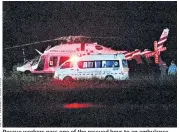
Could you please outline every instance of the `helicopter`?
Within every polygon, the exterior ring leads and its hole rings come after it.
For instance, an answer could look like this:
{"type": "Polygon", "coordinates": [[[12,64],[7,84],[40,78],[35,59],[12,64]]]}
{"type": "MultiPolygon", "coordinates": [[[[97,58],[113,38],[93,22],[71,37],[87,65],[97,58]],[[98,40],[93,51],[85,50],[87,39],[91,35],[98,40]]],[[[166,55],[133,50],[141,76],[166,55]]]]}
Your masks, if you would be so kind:
{"type": "MultiPolygon", "coordinates": [[[[36,49],[35,49],[38,53],[39,55],[33,59],[28,61],[27,62],[24,57],[24,65],[18,66],[16,70],[19,72],[25,73],[42,74],[53,74],[55,71],[57,67],[58,67],[66,61],[73,55],[79,55],[81,56],[95,54],[124,54],[126,59],[126,60],[130,61],[130,60],[134,59],[137,61],[137,65],[138,64],[142,63],[141,56],[145,56],[147,58],[154,57],[155,59],[155,63],[158,64],[163,63],[162,59],[161,61],[160,53],[166,50],[166,47],[163,47],[164,43],[167,39],[169,31],[170,30],[168,28],[164,29],[160,38],[158,42],[154,40],[154,51],[151,51],[147,49],[141,52],[141,50],[137,49],[133,51],[128,51],[114,50],[110,48],[106,47],[95,42],[96,43],[90,42],[79,42],[76,40],[87,39],[91,38],[92,37],[80,36],[69,36],[61,37],[54,39],[50,40],[46,40],[22,45],[18,45],[13,47],[5,48],[5,50],[16,48],[19,48],[31,45],[33,45],[41,43],[46,43],[54,41],[66,41],[66,43],[57,44],[55,47],[48,46],[43,53],[36,49]]],[[[115,37],[110,37],[110,39],[115,39],[115,37]]],[[[95,37],[98,38],[106,38],[104,37],[95,37]]],[[[25,56],[24,49],[23,51],[23,55],[25,56]]]]}

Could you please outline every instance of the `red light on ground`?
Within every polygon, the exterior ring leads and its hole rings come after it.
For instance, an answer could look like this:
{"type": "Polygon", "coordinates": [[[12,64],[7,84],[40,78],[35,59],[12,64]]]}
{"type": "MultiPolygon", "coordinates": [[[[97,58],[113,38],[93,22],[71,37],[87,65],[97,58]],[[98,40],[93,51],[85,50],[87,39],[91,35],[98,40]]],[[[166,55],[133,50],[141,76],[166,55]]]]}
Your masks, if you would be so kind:
{"type": "Polygon", "coordinates": [[[67,109],[77,109],[86,108],[93,107],[93,104],[87,103],[72,103],[70,104],[65,104],[63,107],[67,109]]]}

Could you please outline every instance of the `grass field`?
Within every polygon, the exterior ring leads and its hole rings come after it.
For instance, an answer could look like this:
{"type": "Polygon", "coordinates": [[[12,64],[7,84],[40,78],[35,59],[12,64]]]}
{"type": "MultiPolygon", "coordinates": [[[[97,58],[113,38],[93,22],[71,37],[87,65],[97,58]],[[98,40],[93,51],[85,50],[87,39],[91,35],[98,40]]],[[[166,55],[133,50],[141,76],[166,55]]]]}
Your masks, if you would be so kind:
{"type": "Polygon", "coordinates": [[[107,81],[95,79],[87,80],[81,80],[69,82],[67,81],[54,81],[49,78],[38,78],[40,77],[22,75],[14,73],[7,77],[4,77],[3,84],[3,126],[6,127],[177,127],[177,84],[176,77],[172,77],[158,78],[151,76],[137,75],[126,81],[107,81]]]}

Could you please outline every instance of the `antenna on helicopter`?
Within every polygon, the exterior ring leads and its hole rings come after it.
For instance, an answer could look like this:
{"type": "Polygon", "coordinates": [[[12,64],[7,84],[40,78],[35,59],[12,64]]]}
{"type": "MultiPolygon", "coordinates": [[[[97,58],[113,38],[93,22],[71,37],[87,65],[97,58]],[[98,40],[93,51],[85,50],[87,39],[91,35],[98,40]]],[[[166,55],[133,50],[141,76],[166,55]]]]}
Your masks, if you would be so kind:
{"type": "Polygon", "coordinates": [[[39,51],[39,50],[35,49],[40,55],[44,54],[39,51]]]}

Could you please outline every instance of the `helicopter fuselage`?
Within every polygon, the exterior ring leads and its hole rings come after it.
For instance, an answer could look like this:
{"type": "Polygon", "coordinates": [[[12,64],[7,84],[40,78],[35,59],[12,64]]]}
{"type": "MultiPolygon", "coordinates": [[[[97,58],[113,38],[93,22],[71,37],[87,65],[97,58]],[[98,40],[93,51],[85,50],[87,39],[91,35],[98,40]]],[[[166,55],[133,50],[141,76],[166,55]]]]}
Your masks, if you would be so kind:
{"type": "Polygon", "coordinates": [[[33,62],[34,60],[31,61],[27,64],[20,67],[17,67],[17,71],[26,72],[30,72],[36,74],[50,73],[54,73],[57,67],[58,67],[63,63],[69,59],[71,55],[74,55],[72,54],[83,56],[81,55],[98,54],[112,54],[123,53],[127,51],[116,51],[110,48],[105,47],[96,43],[74,43],[72,44],[61,44],[53,47],[49,49],[42,54],[41,55],[38,61],[34,62],[36,63],[33,62]]]}

